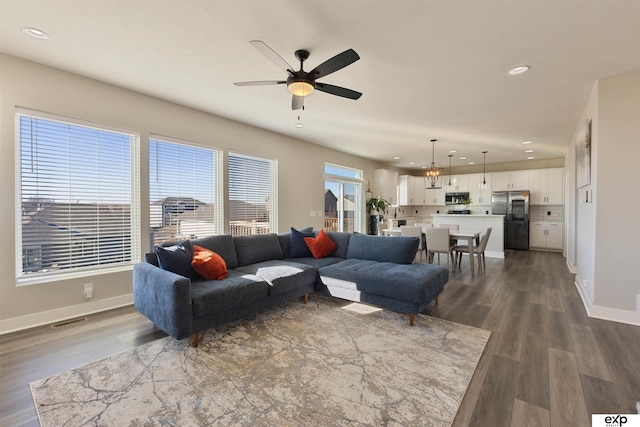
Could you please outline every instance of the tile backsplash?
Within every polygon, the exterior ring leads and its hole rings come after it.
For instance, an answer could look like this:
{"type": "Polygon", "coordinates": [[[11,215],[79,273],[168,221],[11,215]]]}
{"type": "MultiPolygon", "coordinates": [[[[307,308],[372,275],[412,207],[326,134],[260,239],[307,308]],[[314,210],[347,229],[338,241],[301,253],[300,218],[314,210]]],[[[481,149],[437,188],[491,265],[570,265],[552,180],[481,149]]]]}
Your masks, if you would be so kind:
{"type": "Polygon", "coordinates": [[[564,222],[564,206],[560,205],[547,206],[539,205],[535,205],[530,207],[530,221],[541,221],[560,222],[564,222]]]}

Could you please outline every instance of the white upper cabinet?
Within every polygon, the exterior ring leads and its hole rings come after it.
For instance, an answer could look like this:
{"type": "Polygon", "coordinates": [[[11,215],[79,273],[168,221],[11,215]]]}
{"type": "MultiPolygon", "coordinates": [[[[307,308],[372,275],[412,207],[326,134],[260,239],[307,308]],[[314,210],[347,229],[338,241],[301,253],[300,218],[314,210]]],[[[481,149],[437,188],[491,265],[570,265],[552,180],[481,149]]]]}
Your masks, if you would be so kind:
{"type": "Polygon", "coordinates": [[[414,180],[414,195],[416,203],[413,205],[426,205],[426,179],[422,176],[415,176],[413,182],[414,180]]]}
{"type": "Polygon", "coordinates": [[[398,204],[401,206],[406,206],[417,205],[415,194],[415,177],[408,175],[402,175],[398,177],[398,204]]]}
{"type": "Polygon", "coordinates": [[[493,191],[527,190],[529,190],[530,180],[530,170],[520,170],[522,171],[498,172],[494,172],[492,175],[492,187],[493,191]]]}
{"type": "Polygon", "coordinates": [[[381,196],[381,197],[393,205],[398,206],[398,174],[397,172],[384,169],[374,169],[373,192],[373,197],[381,196]]]}
{"type": "Polygon", "coordinates": [[[425,206],[445,206],[445,191],[444,187],[439,189],[425,189],[425,206]]]}
{"type": "Polygon", "coordinates": [[[469,176],[467,173],[462,175],[448,175],[443,177],[442,186],[444,187],[446,192],[465,192],[469,191],[469,176]],[[451,185],[448,184],[451,183],[451,185]]]}
{"type": "Polygon", "coordinates": [[[468,177],[469,190],[469,195],[473,202],[473,205],[478,206],[491,206],[491,194],[492,190],[491,181],[491,174],[487,175],[480,173],[475,174],[469,174],[468,177]],[[488,187],[485,189],[479,188],[483,182],[485,179],[488,187]]]}
{"type": "Polygon", "coordinates": [[[543,169],[531,170],[530,177],[531,205],[562,205],[564,202],[564,190],[563,177],[564,173],[563,168],[551,168],[547,169],[543,169]]]}

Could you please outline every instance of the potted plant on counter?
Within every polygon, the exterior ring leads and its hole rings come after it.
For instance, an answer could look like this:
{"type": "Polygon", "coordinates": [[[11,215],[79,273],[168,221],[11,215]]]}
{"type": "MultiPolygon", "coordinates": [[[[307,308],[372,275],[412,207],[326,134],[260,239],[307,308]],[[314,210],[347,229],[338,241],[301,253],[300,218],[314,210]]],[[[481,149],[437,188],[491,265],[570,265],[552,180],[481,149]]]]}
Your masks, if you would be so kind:
{"type": "Polygon", "coordinates": [[[461,212],[464,214],[471,214],[469,207],[473,202],[471,198],[467,198],[465,199],[461,199],[460,201],[464,206],[464,210],[461,212]]]}
{"type": "Polygon", "coordinates": [[[374,235],[378,235],[378,225],[383,219],[382,212],[383,214],[385,210],[390,204],[389,202],[379,196],[375,196],[377,197],[373,197],[366,202],[366,208],[369,215],[369,234],[374,235]]]}

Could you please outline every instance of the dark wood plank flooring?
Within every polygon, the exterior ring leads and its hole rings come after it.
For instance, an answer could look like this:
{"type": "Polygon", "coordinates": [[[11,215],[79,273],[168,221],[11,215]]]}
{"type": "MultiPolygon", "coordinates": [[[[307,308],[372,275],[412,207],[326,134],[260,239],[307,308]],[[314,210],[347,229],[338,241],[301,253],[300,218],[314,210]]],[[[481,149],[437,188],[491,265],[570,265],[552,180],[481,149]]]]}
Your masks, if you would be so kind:
{"type": "MultiPolygon", "coordinates": [[[[433,303],[425,309],[426,314],[493,331],[492,335],[472,379],[453,426],[520,426],[529,425],[552,426],[590,426],[591,413],[636,413],[635,403],[640,400],[640,327],[588,318],[563,257],[560,253],[529,251],[507,251],[505,260],[487,258],[487,271],[470,278],[468,257],[463,257],[462,268],[451,271],[450,280],[436,307],[433,303]]],[[[0,336],[0,426],[37,426],[38,422],[28,386],[31,382],[166,336],[131,306],[89,316],[88,320],[55,329],[46,326],[0,336]]]]}

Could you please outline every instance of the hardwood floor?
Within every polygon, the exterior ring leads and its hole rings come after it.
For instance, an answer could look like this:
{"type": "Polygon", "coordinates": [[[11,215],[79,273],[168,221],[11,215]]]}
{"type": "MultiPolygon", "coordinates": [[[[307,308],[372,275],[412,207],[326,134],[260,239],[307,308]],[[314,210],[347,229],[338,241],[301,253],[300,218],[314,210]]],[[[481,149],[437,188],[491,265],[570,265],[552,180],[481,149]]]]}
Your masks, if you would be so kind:
{"type": "MultiPolygon", "coordinates": [[[[464,256],[461,270],[452,271],[444,293],[440,297],[438,306],[431,304],[424,312],[433,316],[490,330],[492,334],[455,419],[453,426],[590,426],[591,413],[636,413],[635,403],[640,400],[640,327],[588,318],[561,254],[535,251],[508,251],[504,260],[487,258],[487,272],[470,278],[468,257],[464,256]]],[[[166,336],[131,306],[88,316],[88,320],[53,329],[47,326],[0,336],[0,426],[38,426],[28,383],[166,336]]]]}

